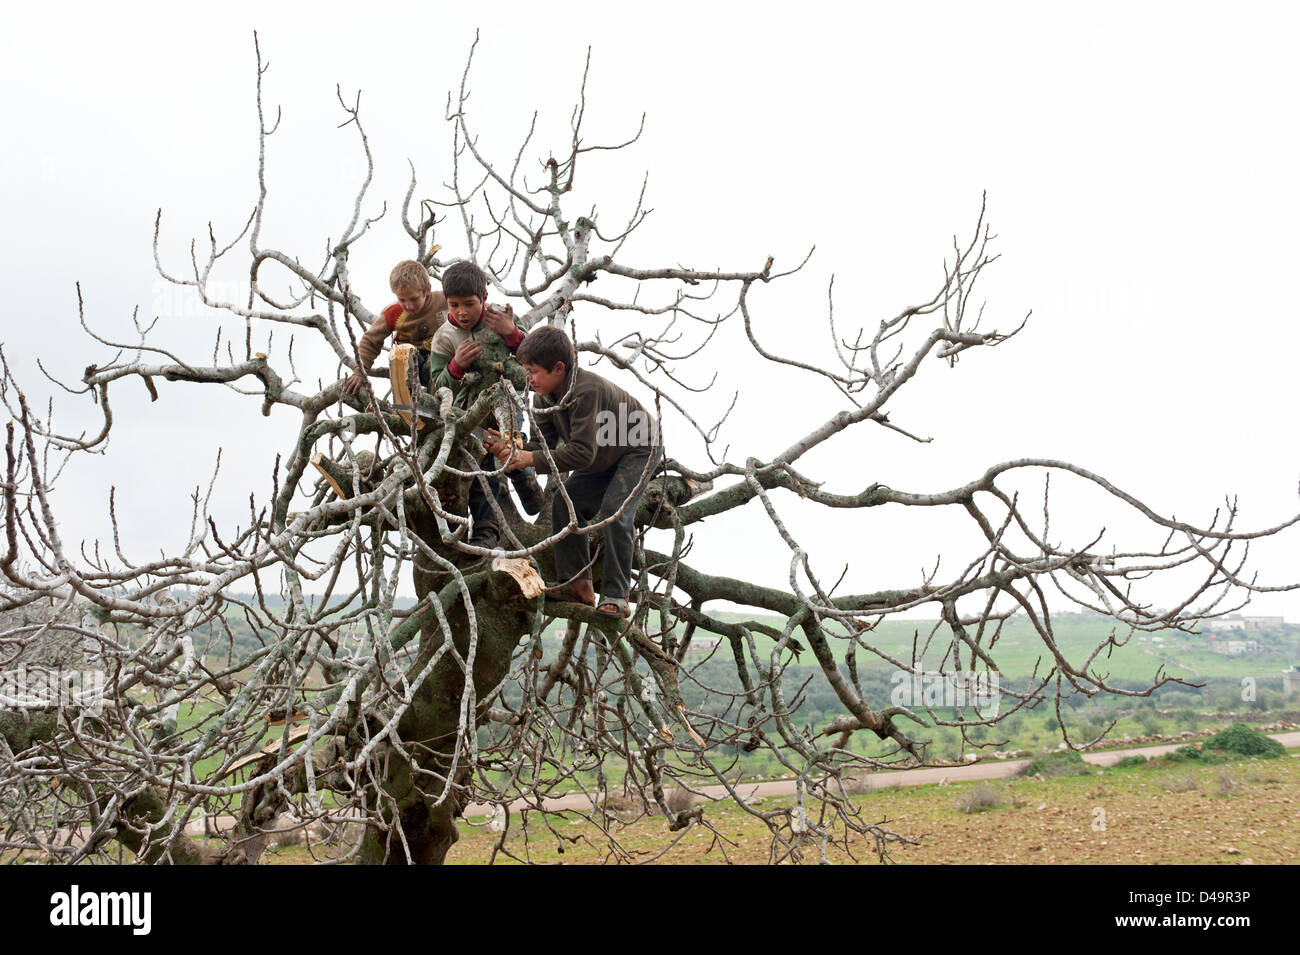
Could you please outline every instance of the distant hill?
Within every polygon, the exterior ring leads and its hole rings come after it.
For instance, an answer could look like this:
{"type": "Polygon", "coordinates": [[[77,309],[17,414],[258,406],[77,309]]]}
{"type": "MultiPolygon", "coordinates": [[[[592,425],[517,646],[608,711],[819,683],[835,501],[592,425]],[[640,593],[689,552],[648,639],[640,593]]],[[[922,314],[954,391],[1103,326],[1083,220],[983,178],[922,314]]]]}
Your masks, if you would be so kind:
{"type": "MultiPolygon", "coordinates": [[[[224,595],[229,599],[238,600],[256,606],[260,603],[257,594],[249,593],[228,592],[224,595]]],[[[265,605],[272,610],[281,610],[285,605],[284,599],[279,596],[267,593],[264,597],[265,605]]],[[[408,609],[416,604],[414,598],[398,596],[394,601],[394,608],[399,609],[408,609]]],[[[309,600],[319,600],[319,595],[307,594],[309,600]]],[[[333,597],[331,603],[335,603],[338,599],[333,597]]]]}

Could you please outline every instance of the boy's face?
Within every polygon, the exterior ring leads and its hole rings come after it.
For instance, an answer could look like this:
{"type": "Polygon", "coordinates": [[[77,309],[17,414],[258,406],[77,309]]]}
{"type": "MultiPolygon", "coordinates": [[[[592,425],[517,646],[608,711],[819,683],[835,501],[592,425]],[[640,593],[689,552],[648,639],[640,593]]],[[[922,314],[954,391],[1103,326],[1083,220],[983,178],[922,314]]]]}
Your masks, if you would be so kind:
{"type": "Polygon", "coordinates": [[[398,298],[398,304],[409,314],[415,314],[419,312],[427,305],[430,290],[417,290],[407,287],[403,287],[394,291],[398,298]]]}
{"type": "Polygon", "coordinates": [[[565,366],[563,362],[559,362],[549,371],[541,366],[531,362],[524,362],[523,367],[528,376],[530,386],[534,392],[540,395],[549,395],[557,392],[562,388],[565,376],[565,366]]]}
{"type": "Polygon", "coordinates": [[[467,296],[447,296],[447,304],[451,314],[457,323],[463,327],[472,327],[481,317],[485,302],[476,295],[467,296]]]}

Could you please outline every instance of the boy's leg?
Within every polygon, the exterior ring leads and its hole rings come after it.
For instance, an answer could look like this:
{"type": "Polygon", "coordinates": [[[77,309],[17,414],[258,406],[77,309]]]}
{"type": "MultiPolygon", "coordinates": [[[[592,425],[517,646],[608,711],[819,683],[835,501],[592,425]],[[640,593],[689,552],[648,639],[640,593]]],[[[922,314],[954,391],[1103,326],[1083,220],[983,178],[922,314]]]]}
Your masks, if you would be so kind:
{"type": "MultiPolygon", "coordinates": [[[[508,472],[508,478],[514,487],[524,512],[532,517],[540,514],[543,502],[541,489],[534,469],[530,467],[508,472]]],[[[522,423],[522,417],[518,407],[512,409],[511,431],[518,433],[522,423]]]]}
{"type": "MultiPolygon", "coordinates": [[[[572,502],[580,527],[589,522],[599,509],[611,475],[610,471],[596,473],[577,471],[564,483],[564,488],[572,502]]],[[[558,584],[575,579],[591,579],[591,571],[587,565],[590,560],[588,536],[574,533],[555,542],[554,549],[558,584]]],[[[552,527],[554,532],[568,525],[570,518],[569,509],[562,495],[557,492],[552,501],[552,527]]]]}
{"type": "Polygon", "coordinates": [[[431,373],[429,364],[430,358],[430,350],[417,350],[418,358],[418,370],[419,378],[422,388],[427,392],[431,390],[431,373]]]}
{"type": "MultiPolygon", "coordinates": [[[[478,480],[474,479],[470,485],[468,506],[472,522],[472,534],[468,542],[477,546],[491,548],[496,547],[499,542],[500,532],[499,521],[490,501],[484,493],[478,480]]],[[[497,464],[496,458],[489,454],[484,457],[480,463],[480,468],[485,471],[493,469],[497,464]]],[[[486,479],[493,496],[499,500],[500,486],[498,478],[493,476],[486,479]]]]}
{"type": "MultiPolygon", "coordinates": [[[[627,506],[619,518],[603,528],[604,558],[601,586],[601,596],[625,601],[629,593],[632,564],[635,514],[642,494],[638,494],[627,506]]],[[[650,459],[650,450],[628,452],[618,463],[604,492],[600,509],[596,516],[597,522],[618,511],[640,482],[650,459]]]]}
{"type": "Polygon", "coordinates": [[[525,468],[509,472],[508,476],[514,487],[524,512],[530,516],[534,516],[540,513],[543,501],[541,488],[538,482],[533,468],[525,468]]]}

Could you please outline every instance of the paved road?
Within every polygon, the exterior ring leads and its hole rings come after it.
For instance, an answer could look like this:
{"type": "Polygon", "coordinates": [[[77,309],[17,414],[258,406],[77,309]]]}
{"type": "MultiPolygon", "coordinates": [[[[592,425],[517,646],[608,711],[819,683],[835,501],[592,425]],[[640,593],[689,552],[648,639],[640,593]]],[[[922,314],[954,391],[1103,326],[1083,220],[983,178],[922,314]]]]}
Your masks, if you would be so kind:
{"type": "MultiPolygon", "coordinates": [[[[1030,759],[992,760],[966,765],[877,772],[868,775],[874,790],[889,787],[935,784],[946,781],[958,782],[1013,777],[1032,761],[1030,759]]],[[[1095,765],[1110,766],[1129,755],[1158,756],[1173,751],[1184,743],[1109,750],[1083,754],[1084,761],[1095,765]]],[[[792,780],[775,780],[766,782],[744,783],[735,788],[744,798],[792,795],[796,788],[792,780]]],[[[591,799],[582,793],[544,799],[543,805],[548,810],[591,810],[591,799]]],[[[1300,746],[1300,731],[1270,735],[1287,747],[1300,746]]],[[[708,799],[728,799],[727,789],[719,784],[700,788],[708,799]]],[[[492,807],[482,804],[471,804],[464,813],[469,816],[487,815],[492,807]]],[[[230,816],[222,816],[214,820],[218,829],[223,830],[232,826],[236,820],[230,816]]],[[[190,821],[185,830],[192,834],[201,834],[203,830],[202,819],[190,821]]],[[[528,807],[532,804],[519,799],[510,807],[515,810],[528,807]]]]}
{"type": "MultiPolygon", "coordinates": [[[[1032,761],[1030,759],[994,760],[959,766],[923,768],[870,773],[868,777],[874,789],[890,787],[934,784],[945,781],[954,782],[1013,777],[1032,761]]],[[[1159,756],[1173,751],[1185,743],[1110,750],[1083,754],[1084,761],[1101,766],[1111,766],[1127,755],[1159,756]]],[[[789,795],[795,792],[793,780],[775,780],[766,782],[746,783],[736,787],[738,793],[747,798],[757,795],[763,797],[789,795]]],[[[576,794],[544,800],[546,809],[591,809],[591,801],[586,795],[576,794]]],[[[1270,735],[1288,747],[1300,746],[1300,731],[1270,735]]],[[[727,798],[727,789],[719,785],[702,787],[700,791],[710,798],[727,798]]],[[[490,813],[490,807],[472,804],[466,811],[466,815],[480,815],[490,813]]],[[[515,804],[522,808],[525,804],[521,801],[515,804]]]]}

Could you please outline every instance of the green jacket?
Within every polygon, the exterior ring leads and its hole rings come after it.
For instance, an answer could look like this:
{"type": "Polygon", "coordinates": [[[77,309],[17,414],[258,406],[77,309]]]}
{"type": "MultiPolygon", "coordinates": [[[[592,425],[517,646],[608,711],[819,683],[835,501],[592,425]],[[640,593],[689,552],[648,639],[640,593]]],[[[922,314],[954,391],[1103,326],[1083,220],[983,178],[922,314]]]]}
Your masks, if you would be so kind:
{"type": "Polygon", "coordinates": [[[455,396],[459,394],[463,383],[462,378],[452,374],[450,363],[458,347],[467,340],[478,341],[483,347],[483,351],[470,369],[460,369],[461,372],[477,370],[481,366],[503,361],[517,348],[525,332],[516,317],[513,321],[520,334],[513,349],[498,335],[490,330],[482,319],[471,329],[462,328],[449,319],[439,327],[430,344],[429,363],[431,390],[435,392],[441,387],[448,387],[455,396]]]}

